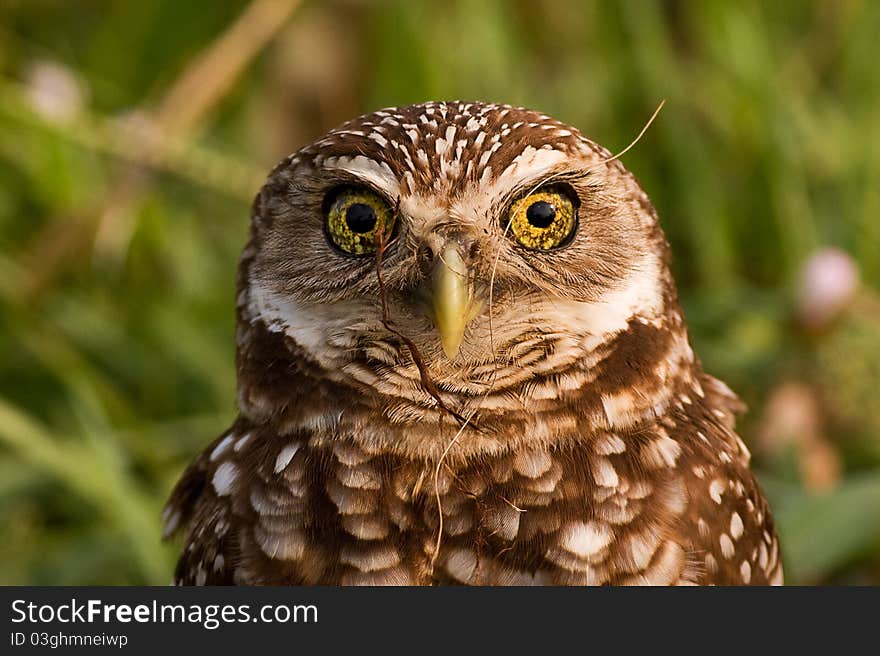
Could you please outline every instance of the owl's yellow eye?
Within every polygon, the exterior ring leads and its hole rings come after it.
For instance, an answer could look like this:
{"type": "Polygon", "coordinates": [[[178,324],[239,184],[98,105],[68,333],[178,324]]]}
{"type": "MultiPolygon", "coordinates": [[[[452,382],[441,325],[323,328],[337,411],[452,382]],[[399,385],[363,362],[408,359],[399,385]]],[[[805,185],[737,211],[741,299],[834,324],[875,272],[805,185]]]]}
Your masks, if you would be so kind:
{"type": "Polygon", "coordinates": [[[374,253],[377,247],[377,236],[380,231],[385,235],[391,234],[394,218],[391,209],[382,197],[368,189],[355,187],[346,187],[335,192],[329,199],[326,211],[326,231],[335,246],[347,253],[355,255],[364,255],[374,253]]]}
{"type": "Polygon", "coordinates": [[[511,205],[508,218],[510,231],[518,242],[525,247],[538,250],[549,250],[564,244],[575,228],[576,218],[576,209],[570,195],[561,189],[550,187],[538,191],[516,201],[511,205]]]}

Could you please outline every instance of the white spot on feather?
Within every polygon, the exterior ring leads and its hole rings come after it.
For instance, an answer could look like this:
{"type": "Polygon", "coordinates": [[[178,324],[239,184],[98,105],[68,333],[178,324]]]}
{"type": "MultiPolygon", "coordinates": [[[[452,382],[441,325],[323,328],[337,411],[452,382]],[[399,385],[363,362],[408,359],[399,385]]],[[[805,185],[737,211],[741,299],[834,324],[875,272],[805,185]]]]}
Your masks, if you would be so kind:
{"type": "Polygon", "coordinates": [[[720,549],[721,547],[721,552],[724,558],[730,560],[735,554],[735,547],[730,537],[726,533],[722,533],[719,539],[720,549]]]}
{"type": "Polygon", "coordinates": [[[212,484],[216,492],[220,496],[225,496],[231,493],[234,484],[238,474],[238,470],[235,464],[231,462],[223,462],[217,467],[212,480],[212,484]]]}
{"type": "Polygon", "coordinates": [[[568,524],[562,529],[560,542],[561,546],[570,552],[582,558],[588,558],[597,554],[605,548],[611,541],[613,537],[612,531],[606,524],[593,521],[586,522],[576,521],[568,524]]]}
{"type": "Polygon", "coordinates": [[[594,479],[597,485],[609,488],[613,488],[617,486],[619,482],[619,478],[615,469],[611,463],[607,458],[596,458],[591,467],[594,479]]]}
{"type": "Polygon", "coordinates": [[[626,443],[618,436],[611,433],[607,433],[597,438],[595,445],[595,452],[601,455],[608,455],[622,453],[626,451],[626,443]]]}
{"type": "Polygon", "coordinates": [[[390,568],[400,563],[399,553],[393,547],[386,545],[370,548],[366,548],[357,545],[350,547],[344,547],[340,554],[340,562],[353,566],[363,572],[372,572],[390,568]]]}
{"type": "Polygon", "coordinates": [[[301,446],[299,442],[293,442],[282,449],[279,453],[276,459],[274,469],[274,473],[279,473],[287,467],[294,456],[301,446]]]}
{"type": "Polygon", "coordinates": [[[447,558],[445,568],[450,575],[457,580],[463,583],[467,583],[471,581],[477,565],[477,560],[476,555],[472,550],[460,548],[452,551],[447,558]]]}
{"type": "Polygon", "coordinates": [[[210,460],[215,461],[226,451],[235,438],[235,436],[231,433],[223,438],[212,451],[210,455],[210,460]]]}
{"type": "Polygon", "coordinates": [[[733,539],[736,540],[740,538],[743,534],[744,530],[743,522],[740,516],[737,512],[734,512],[731,517],[730,528],[730,532],[733,539]]]}
{"type": "Polygon", "coordinates": [[[548,453],[544,451],[534,450],[524,450],[517,453],[514,458],[513,465],[517,472],[529,478],[535,478],[542,475],[552,467],[552,461],[548,453]]]}

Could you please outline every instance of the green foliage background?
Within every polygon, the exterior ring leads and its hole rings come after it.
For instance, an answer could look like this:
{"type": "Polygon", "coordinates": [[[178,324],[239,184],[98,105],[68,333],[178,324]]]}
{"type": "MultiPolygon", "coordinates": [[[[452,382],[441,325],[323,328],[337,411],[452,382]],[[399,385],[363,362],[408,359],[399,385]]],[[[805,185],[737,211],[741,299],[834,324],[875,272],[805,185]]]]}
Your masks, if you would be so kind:
{"type": "MultiPolygon", "coordinates": [[[[614,151],[629,143],[662,98],[668,101],[658,120],[623,161],[639,176],[658,209],[675,254],[674,266],[698,352],[710,372],[726,380],[751,406],[742,433],[754,445],[765,398],[786,377],[824,376],[809,366],[822,343],[804,341],[791,320],[795,275],[806,256],[821,245],[838,245],[856,258],[869,295],[880,285],[880,4],[866,1],[766,2],[375,1],[304,2],[193,125],[165,137],[154,121],[176,80],[249,7],[247,2],[129,2],[6,0],[0,4],[0,528],[0,584],[163,584],[170,580],[175,548],[159,544],[161,505],[184,464],[234,418],[233,315],[235,266],[246,235],[250,199],[274,162],[341,121],[377,107],[434,99],[484,99],[536,107],[578,127],[614,151]],[[81,100],[56,119],[34,100],[37,69],[59,64],[80,83],[81,100]]],[[[803,484],[792,453],[756,458],[756,467],[777,512],[789,583],[880,583],[880,424],[825,431],[844,468],[833,490],[817,494],[803,484]]],[[[859,407],[877,405],[880,316],[867,319],[867,336],[836,359],[869,363],[838,394],[859,407]]]]}

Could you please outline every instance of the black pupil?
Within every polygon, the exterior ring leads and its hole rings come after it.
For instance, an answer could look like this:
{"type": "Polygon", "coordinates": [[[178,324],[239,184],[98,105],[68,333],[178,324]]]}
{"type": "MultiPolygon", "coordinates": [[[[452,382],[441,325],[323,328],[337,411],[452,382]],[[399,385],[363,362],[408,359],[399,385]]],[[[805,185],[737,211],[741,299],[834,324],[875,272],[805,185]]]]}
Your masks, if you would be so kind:
{"type": "Polygon", "coordinates": [[[556,216],[556,209],[554,205],[545,201],[537,201],[529,206],[526,213],[526,217],[530,225],[539,228],[546,228],[552,224],[556,216]]]}
{"type": "Polygon", "coordinates": [[[361,234],[368,233],[375,227],[377,220],[376,213],[372,207],[363,203],[354,203],[348,207],[346,211],[345,220],[347,225],[353,232],[361,234]]]}

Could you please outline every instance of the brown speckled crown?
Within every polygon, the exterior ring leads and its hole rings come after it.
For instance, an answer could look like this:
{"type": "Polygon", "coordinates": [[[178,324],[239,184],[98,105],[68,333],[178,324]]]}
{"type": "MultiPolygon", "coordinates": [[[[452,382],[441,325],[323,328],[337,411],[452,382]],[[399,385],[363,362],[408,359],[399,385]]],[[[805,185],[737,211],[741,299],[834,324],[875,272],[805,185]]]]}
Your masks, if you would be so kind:
{"type": "Polygon", "coordinates": [[[280,163],[255,201],[251,239],[241,262],[238,307],[239,419],[192,463],[179,482],[165,511],[166,533],[182,532],[186,543],[175,575],[179,584],[481,585],[778,584],[783,580],[778,545],[769,508],[748,468],[749,453],[733,429],[740,403],[725,385],[703,372],[691,349],[668,265],[668,249],[651,204],[631,174],[605,150],[564,124],[530,110],[477,103],[431,103],[376,112],[346,124],[280,163]],[[399,210],[399,233],[383,267],[393,322],[415,342],[445,403],[473,420],[463,429],[424,388],[409,349],[382,325],[374,258],[343,257],[326,244],[321,207],[328,190],[343,182],[362,184],[389,198],[399,210]],[[441,238],[470,244],[468,264],[476,290],[492,289],[493,304],[472,319],[459,356],[446,358],[417,299],[425,274],[418,255],[441,238]],[[517,248],[502,227],[508,203],[550,179],[564,179],[579,201],[579,232],[570,246],[542,254],[517,248]]]}

